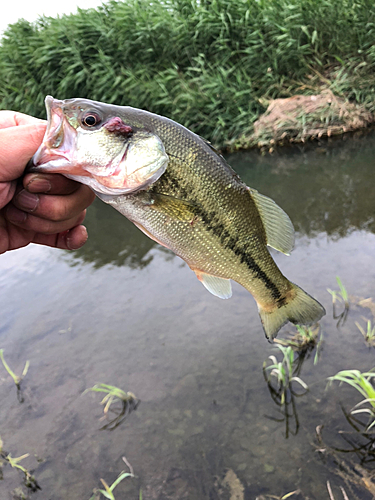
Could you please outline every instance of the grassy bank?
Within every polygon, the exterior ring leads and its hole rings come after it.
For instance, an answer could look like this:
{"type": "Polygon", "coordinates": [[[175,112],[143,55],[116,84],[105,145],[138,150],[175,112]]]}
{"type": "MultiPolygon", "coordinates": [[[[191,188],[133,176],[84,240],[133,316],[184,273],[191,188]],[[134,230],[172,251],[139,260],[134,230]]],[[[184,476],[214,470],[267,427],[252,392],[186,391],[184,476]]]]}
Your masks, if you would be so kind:
{"type": "MultiPolygon", "coordinates": [[[[375,5],[373,0],[249,0],[242,1],[224,0],[173,0],[149,2],[145,0],[129,0],[125,2],[111,1],[98,8],[59,18],[43,18],[33,24],[23,20],[9,27],[0,44],[0,108],[15,109],[41,117],[45,116],[43,101],[45,94],[51,94],[58,98],[81,97],[143,108],[175,119],[220,146],[231,143],[233,147],[251,145],[253,124],[265,110],[272,99],[289,97],[296,94],[313,95],[329,88],[337,98],[355,103],[371,113],[375,110],[375,82],[373,77],[375,66],[375,5]]],[[[328,124],[337,117],[322,117],[328,124]]]]}

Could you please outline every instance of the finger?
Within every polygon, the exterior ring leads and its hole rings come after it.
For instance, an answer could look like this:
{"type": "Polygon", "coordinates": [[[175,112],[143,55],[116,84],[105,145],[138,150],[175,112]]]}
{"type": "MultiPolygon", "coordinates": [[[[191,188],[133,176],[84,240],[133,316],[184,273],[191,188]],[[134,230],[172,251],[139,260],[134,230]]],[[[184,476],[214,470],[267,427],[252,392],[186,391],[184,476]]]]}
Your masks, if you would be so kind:
{"type": "Polygon", "coordinates": [[[9,248],[9,237],[7,229],[1,225],[0,226],[0,254],[5,253],[9,248]]]}
{"type": "Polygon", "coordinates": [[[35,243],[58,248],[62,249],[75,250],[82,247],[86,243],[88,236],[85,226],[79,225],[67,231],[56,234],[47,235],[43,234],[36,234],[32,242],[35,243]]]}
{"type": "Polygon", "coordinates": [[[0,113],[0,129],[11,127],[15,127],[23,125],[31,125],[40,123],[44,123],[45,121],[25,114],[13,111],[6,110],[2,110],[0,113]]]}
{"type": "Polygon", "coordinates": [[[22,211],[17,208],[11,203],[5,208],[5,218],[14,225],[26,230],[34,231],[35,233],[52,234],[56,234],[70,229],[82,223],[85,217],[86,212],[85,210],[70,219],[59,221],[54,221],[47,219],[41,218],[32,214],[22,211]]]}
{"type": "Polygon", "coordinates": [[[94,193],[86,186],[78,185],[78,189],[73,194],[62,196],[58,195],[40,194],[31,193],[23,189],[13,198],[12,203],[19,209],[32,214],[38,217],[56,222],[67,220],[71,219],[76,216],[92,203],[95,197],[94,193]]]}
{"type": "Polygon", "coordinates": [[[30,173],[25,176],[23,180],[23,185],[30,193],[44,193],[62,195],[68,195],[78,190],[80,184],[60,174],[52,174],[30,173]]]}
{"type": "Polygon", "coordinates": [[[41,143],[46,129],[46,124],[42,122],[37,124],[27,125],[22,125],[18,127],[5,128],[0,130],[0,142],[1,146],[0,165],[0,181],[4,182],[11,181],[21,176],[25,168],[28,161],[36,151],[41,143]]]}

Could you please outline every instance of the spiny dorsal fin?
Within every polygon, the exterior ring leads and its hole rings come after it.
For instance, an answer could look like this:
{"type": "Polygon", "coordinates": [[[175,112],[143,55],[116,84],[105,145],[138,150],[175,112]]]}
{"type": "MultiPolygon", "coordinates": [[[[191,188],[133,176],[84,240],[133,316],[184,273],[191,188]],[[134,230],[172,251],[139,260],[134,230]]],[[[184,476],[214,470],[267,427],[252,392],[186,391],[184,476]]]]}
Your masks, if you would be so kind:
{"type": "Polygon", "coordinates": [[[294,230],[293,225],[288,215],[271,199],[263,195],[251,188],[249,188],[252,197],[257,207],[265,229],[267,241],[267,245],[287,255],[289,255],[294,246],[294,230]]]}
{"type": "Polygon", "coordinates": [[[209,292],[218,297],[224,299],[229,299],[232,295],[232,291],[231,284],[229,279],[222,278],[202,272],[203,271],[194,270],[197,277],[209,292]]]}

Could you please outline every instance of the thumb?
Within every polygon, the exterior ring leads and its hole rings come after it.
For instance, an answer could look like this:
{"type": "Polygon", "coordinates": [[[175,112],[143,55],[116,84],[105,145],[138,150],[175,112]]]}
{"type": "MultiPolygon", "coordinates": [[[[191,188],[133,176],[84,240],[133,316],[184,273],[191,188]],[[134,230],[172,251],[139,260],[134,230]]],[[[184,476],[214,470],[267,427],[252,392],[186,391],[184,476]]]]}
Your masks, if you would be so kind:
{"type": "Polygon", "coordinates": [[[36,151],[41,143],[46,129],[46,123],[42,122],[32,124],[0,129],[0,182],[6,182],[14,180],[21,176],[25,168],[28,161],[36,151]]]}

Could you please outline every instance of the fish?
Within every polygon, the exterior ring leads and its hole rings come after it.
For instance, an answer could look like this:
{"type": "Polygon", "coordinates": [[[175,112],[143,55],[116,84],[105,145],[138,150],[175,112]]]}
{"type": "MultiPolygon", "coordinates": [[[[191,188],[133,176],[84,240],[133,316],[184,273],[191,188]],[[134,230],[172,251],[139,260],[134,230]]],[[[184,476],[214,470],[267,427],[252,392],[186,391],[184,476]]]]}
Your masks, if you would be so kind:
{"type": "Polygon", "coordinates": [[[325,313],[324,307],[315,299],[283,275],[270,254],[268,246],[289,255],[294,245],[294,229],[290,218],[275,202],[244,183],[222,156],[209,142],[171,119],[140,109],[103,103],[82,98],[59,100],[47,95],[45,101],[48,123],[44,139],[31,161],[31,170],[37,172],[59,173],[89,186],[99,198],[116,209],[153,240],[169,249],[186,262],[206,289],[218,298],[227,299],[232,295],[231,279],[238,283],[251,293],[256,302],[266,338],[272,342],[282,326],[289,322],[300,325],[308,325],[318,322],[325,313]]]}

